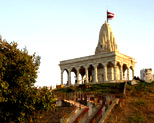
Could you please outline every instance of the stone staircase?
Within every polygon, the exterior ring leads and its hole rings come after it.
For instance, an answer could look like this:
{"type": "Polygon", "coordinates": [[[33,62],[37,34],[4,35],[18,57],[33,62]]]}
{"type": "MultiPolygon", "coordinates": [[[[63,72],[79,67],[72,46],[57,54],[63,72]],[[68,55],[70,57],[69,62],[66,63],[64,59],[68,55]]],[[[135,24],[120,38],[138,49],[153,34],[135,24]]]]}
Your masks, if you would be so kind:
{"type": "Polygon", "coordinates": [[[87,106],[83,105],[78,102],[75,102],[71,100],[63,100],[69,103],[74,105],[76,107],[67,117],[63,117],[61,120],[61,123],[103,123],[105,119],[111,111],[116,104],[118,103],[119,99],[115,98],[115,99],[111,96],[106,96],[105,104],[101,102],[103,102],[101,99],[97,105],[95,105],[94,100],[90,101],[92,100],[87,100],[87,106]]]}
{"type": "Polygon", "coordinates": [[[72,111],[70,115],[64,118],[64,116],[61,120],[61,122],[64,123],[72,123],[78,121],[80,121],[82,118],[82,116],[85,116],[89,109],[89,108],[77,102],[75,102],[71,100],[63,100],[65,101],[76,106],[76,108],[72,111]]]}

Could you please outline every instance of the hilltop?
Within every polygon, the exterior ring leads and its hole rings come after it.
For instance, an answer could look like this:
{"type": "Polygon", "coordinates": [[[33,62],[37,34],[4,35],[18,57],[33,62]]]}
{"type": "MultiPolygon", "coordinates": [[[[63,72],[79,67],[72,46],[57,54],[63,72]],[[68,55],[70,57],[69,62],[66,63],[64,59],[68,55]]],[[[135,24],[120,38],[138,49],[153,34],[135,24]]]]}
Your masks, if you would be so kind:
{"type": "Polygon", "coordinates": [[[120,104],[116,105],[109,115],[105,121],[105,123],[117,123],[115,122],[122,123],[150,123],[154,122],[154,82],[149,84],[150,83],[141,82],[137,85],[131,86],[132,85],[127,85],[126,88],[126,94],[124,98],[122,100],[121,98],[120,104]]]}
{"type": "MultiPolygon", "coordinates": [[[[102,85],[91,85],[91,87],[87,88],[88,87],[84,85],[80,85],[81,90],[84,92],[93,92],[97,91],[99,93],[103,92],[101,93],[108,92],[105,94],[113,93],[113,90],[116,90],[117,94],[116,92],[117,95],[120,99],[120,103],[114,107],[114,108],[110,113],[107,118],[106,117],[105,123],[146,123],[152,123],[154,120],[154,96],[154,82],[152,83],[139,82],[139,84],[137,85],[131,85],[127,84],[126,89],[126,93],[125,97],[122,93],[121,95],[118,94],[122,92],[123,84],[117,84],[117,86],[116,88],[116,84],[111,84],[110,90],[108,84],[102,85]],[[106,89],[101,89],[103,90],[99,89],[104,87],[105,85],[106,87],[106,89]],[[107,92],[107,88],[109,89],[107,92]]],[[[45,119],[49,122],[54,121],[58,123],[57,119],[62,117],[66,114],[70,113],[72,111],[72,107],[68,107],[64,106],[65,107],[58,107],[56,111],[52,111],[48,113],[44,114],[40,121],[45,121],[45,119]]],[[[58,89],[60,91],[69,92],[74,90],[74,87],[68,87],[70,88],[58,89]]],[[[79,89],[78,87],[77,90],[79,89]]]]}

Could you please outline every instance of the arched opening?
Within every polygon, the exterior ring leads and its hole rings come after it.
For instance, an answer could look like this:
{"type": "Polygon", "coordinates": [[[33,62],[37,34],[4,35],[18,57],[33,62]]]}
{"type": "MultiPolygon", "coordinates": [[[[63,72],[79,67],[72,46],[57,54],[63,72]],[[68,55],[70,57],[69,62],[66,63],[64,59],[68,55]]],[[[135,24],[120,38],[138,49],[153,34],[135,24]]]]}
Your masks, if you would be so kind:
{"type": "Polygon", "coordinates": [[[104,82],[104,66],[100,63],[97,68],[98,80],[98,82],[104,82]]]}
{"type": "Polygon", "coordinates": [[[129,72],[127,70],[128,68],[126,64],[123,64],[123,80],[128,80],[127,73],[129,72]]]}
{"type": "Polygon", "coordinates": [[[112,62],[109,62],[107,65],[107,80],[110,81],[110,80],[114,80],[114,64],[113,66],[112,62]]]}
{"type": "Polygon", "coordinates": [[[88,68],[88,79],[91,84],[94,80],[94,68],[91,64],[88,68]]]}
{"type": "Polygon", "coordinates": [[[86,81],[85,76],[85,69],[82,65],[79,70],[79,83],[82,84],[86,83],[86,82],[85,79],[86,81]]]}
{"type": "Polygon", "coordinates": [[[78,83],[74,81],[78,80],[77,79],[77,70],[73,67],[71,71],[71,84],[73,85],[78,83]]]}
{"type": "Polygon", "coordinates": [[[119,80],[120,80],[120,72],[121,66],[119,62],[118,62],[116,66],[116,79],[119,80]]]}
{"type": "Polygon", "coordinates": [[[68,85],[68,70],[66,68],[63,73],[63,85],[66,86],[68,85]]]}

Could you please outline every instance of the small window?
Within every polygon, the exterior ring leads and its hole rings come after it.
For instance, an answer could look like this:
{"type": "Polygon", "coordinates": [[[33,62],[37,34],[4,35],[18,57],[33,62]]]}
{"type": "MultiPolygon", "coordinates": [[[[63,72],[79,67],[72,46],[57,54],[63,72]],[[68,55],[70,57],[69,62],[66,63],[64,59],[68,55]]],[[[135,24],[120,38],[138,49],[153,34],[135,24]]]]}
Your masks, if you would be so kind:
{"type": "Polygon", "coordinates": [[[102,45],[99,46],[102,48],[102,45]]]}

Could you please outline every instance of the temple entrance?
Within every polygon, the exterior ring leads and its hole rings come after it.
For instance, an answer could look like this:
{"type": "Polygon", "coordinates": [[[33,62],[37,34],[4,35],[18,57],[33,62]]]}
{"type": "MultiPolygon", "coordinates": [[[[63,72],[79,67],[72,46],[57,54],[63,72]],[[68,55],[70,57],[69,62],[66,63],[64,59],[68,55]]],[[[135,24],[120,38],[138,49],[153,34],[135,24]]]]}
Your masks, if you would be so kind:
{"type": "Polygon", "coordinates": [[[104,82],[104,68],[102,64],[100,63],[97,68],[98,80],[98,82],[104,82]]]}
{"type": "Polygon", "coordinates": [[[128,80],[129,79],[128,76],[128,70],[129,70],[126,64],[123,64],[123,80],[128,80]]]}
{"type": "Polygon", "coordinates": [[[94,68],[91,64],[88,69],[88,79],[91,84],[94,80],[94,68]]]}
{"type": "Polygon", "coordinates": [[[79,75],[80,73],[79,79],[79,83],[82,84],[86,83],[85,78],[85,69],[82,65],[79,70],[79,75]]]}
{"type": "Polygon", "coordinates": [[[119,62],[118,62],[116,66],[116,79],[119,80],[120,80],[120,72],[121,66],[119,62]]]}
{"type": "Polygon", "coordinates": [[[68,84],[68,77],[69,79],[68,74],[68,70],[66,68],[63,73],[63,84],[67,86],[68,84]]]}
{"type": "Polygon", "coordinates": [[[74,67],[73,67],[71,71],[71,83],[72,85],[77,84],[76,81],[77,77],[76,79],[77,71],[74,67]]]}

